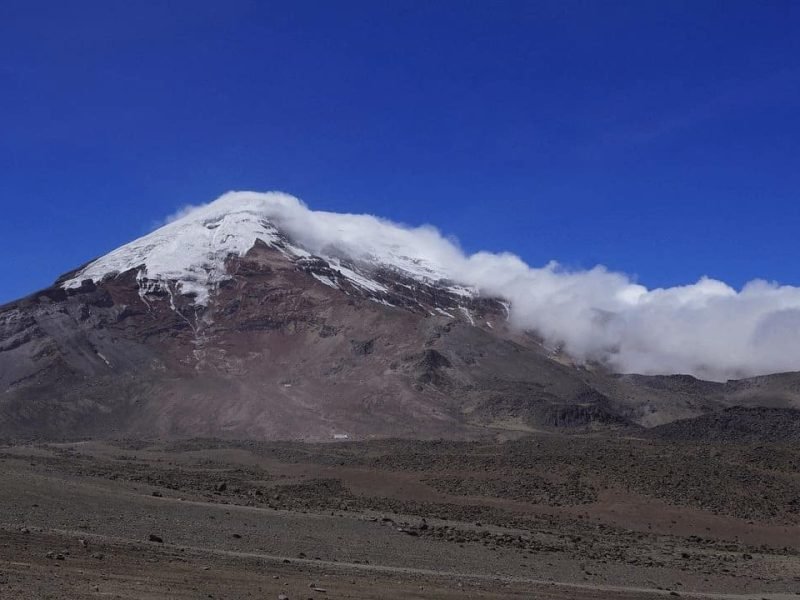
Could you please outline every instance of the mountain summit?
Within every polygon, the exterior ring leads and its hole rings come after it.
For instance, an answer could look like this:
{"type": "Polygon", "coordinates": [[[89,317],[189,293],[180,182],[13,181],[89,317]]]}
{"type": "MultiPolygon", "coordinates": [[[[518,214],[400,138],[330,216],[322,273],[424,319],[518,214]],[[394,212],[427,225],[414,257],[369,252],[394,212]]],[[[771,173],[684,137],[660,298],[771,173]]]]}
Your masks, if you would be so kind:
{"type": "Polygon", "coordinates": [[[390,436],[474,438],[489,435],[515,435],[533,428],[640,428],[703,415],[736,404],[797,405],[794,374],[725,383],[704,382],[688,376],[620,376],[593,362],[577,364],[536,332],[511,325],[509,301],[460,278],[458,249],[431,228],[404,229],[372,216],[311,212],[299,200],[284,194],[229,193],[211,204],[187,210],[164,226],[60,278],[54,286],[0,308],[0,436],[214,436],[269,439],[359,439],[390,436]]]}
{"type": "MultiPolygon", "coordinates": [[[[368,216],[316,212],[313,221],[303,217],[311,212],[297,198],[281,193],[232,192],[205,206],[185,209],[171,221],[154,232],[121,247],[94,261],[63,283],[65,288],[77,288],[87,280],[97,281],[135,269],[143,292],[154,289],[193,297],[195,304],[206,305],[218,284],[231,277],[225,262],[231,257],[242,257],[258,242],[278,251],[291,260],[302,262],[320,258],[333,265],[350,284],[371,291],[383,291],[382,286],[351,267],[355,264],[394,270],[408,277],[430,282],[439,281],[447,277],[445,270],[422,256],[415,256],[414,240],[400,229],[368,216]],[[344,260],[351,262],[350,266],[341,265],[344,260]]],[[[335,282],[322,281],[335,287],[335,282]]]]}

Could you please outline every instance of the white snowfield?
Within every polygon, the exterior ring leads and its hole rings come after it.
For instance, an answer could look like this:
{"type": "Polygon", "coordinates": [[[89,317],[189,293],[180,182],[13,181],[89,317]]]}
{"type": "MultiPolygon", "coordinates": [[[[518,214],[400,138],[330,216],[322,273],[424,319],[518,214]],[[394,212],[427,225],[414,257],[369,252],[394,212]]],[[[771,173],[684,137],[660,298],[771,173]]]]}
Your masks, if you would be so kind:
{"type": "MultiPolygon", "coordinates": [[[[433,282],[446,278],[445,269],[420,256],[414,256],[414,237],[425,229],[404,230],[374,217],[311,211],[296,198],[282,193],[231,192],[202,207],[186,207],[177,218],[155,231],[123,246],[94,261],[62,285],[67,288],[77,287],[85,280],[97,281],[134,269],[140,270],[137,277],[141,292],[156,287],[174,293],[193,295],[195,304],[206,305],[216,285],[230,277],[226,270],[225,261],[230,256],[242,256],[260,240],[294,258],[318,256],[324,259],[350,283],[369,292],[384,292],[387,288],[369,276],[367,270],[341,264],[344,256],[354,262],[392,269],[419,280],[433,282]]],[[[459,285],[454,291],[465,296],[474,291],[459,285]]],[[[324,283],[336,287],[335,281],[316,277],[324,283]]]]}

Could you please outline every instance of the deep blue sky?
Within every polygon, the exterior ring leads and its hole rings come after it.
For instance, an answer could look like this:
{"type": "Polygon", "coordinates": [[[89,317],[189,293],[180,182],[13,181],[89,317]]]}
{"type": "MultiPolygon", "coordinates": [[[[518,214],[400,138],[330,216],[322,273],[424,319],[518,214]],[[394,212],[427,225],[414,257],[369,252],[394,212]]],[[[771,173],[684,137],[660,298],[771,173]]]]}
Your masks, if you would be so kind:
{"type": "Polygon", "coordinates": [[[738,286],[755,276],[800,285],[797,252],[800,216],[800,2],[671,1],[585,2],[415,1],[364,2],[170,1],[1,1],[0,12],[0,303],[49,284],[57,275],[142,234],[157,221],[186,203],[202,203],[230,189],[281,190],[297,195],[316,209],[373,213],[413,225],[428,222],[459,238],[466,250],[511,250],[537,266],[553,258],[578,269],[599,263],[634,275],[648,287],[688,283],[707,273],[738,286]]]}

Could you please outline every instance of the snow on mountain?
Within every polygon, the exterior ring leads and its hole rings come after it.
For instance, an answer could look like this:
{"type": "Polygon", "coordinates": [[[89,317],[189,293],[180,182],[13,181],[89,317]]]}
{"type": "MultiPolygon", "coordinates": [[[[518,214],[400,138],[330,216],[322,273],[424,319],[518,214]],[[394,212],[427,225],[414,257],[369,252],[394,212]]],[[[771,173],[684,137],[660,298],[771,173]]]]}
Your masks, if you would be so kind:
{"type": "MultiPolygon", "coordinates": [[[[309,211],[297,198],[281,193],[231,192],[211,203],[200,207],[189,207],[174,221],[95,260],[62,285],[67,288],[79,287],[85,279],[98,280],[138,268],[137,279],[142,292],[156,286],[168,292],[194,296],[195,304],[206,305],[215,286],[229,277],[224,263],[229,256],[243,256],[259,240],[296,259],[320,256],[353,285],[369,292],[383,292],[385,287],[370,277],[369,270],[378,267],[395,271],[417,280],[431,283],[449,278],[443,268],[431,262],[428,248],[424,259],[411,242],[418,239],[419,230],[414,230],[415,237],[403,238],[403,230],[370,216],[309,211]],[[370,235],[364,236],[364,228],[370,228],[370,235]],[[383,227],[385,231],[371,231],[383,227]]],[[[468,287],[448,285],[451,292],[461,295],[473,295],[475,291],[468,287]]],[[[336,282],[316,276],[323,283],[337,287],[336,282]]]]}
{"type": "Polygon", "coordinates": [[[654,374],[687,373],[705,379],[724,380],[800,369],[800,287],[759,280],[749,282],[739,289],[706,276],[688,285],[649,289],[626,275],[600,266],[587,270],[568,270],[553,261],[542,267],[531,266],[514,254],[482,251],[469,254],[432,227],[409,227],[369,215],[343,214],[311,210],[294,197],[278,193],[237,192],[226,194],[208,205],[192,208],[170,224],[91,263],[63,285],[75,288],[85,279],[99,280],[114,274],[135,269],[143,302],[152,289],[166,290],[174,307],[186,305],[192,298],[177,299],[176,293],[191,294],[196,304],[207,306],[218,283],[228,278],[225,260],[230,256],[242,256],[260,239],[294,260],[298,269],[324,284],[397,306],[457,315],[479,297],[508,301],[507,320],[514,329],[534,332],[552,348],[558,348],[578,363],[599,362],[619,372],[654,374]]]}

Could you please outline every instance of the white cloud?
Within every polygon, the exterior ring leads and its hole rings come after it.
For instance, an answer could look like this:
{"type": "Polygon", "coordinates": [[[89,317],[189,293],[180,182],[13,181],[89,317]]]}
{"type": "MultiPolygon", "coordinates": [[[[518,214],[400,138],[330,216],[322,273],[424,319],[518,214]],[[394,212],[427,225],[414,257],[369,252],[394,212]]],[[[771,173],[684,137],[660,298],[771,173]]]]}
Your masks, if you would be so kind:
{"type": "Polygon", "coordinates": [[[370,215],[314,211],[292,196],[275,193],[232,192],[205,206],[184,208],[172,217],[176,219],[212,218],[227,212],[253,212],[273,222],[307,250],[320,254],[341,253],[357,259],[371,257],[396,262],[479,288],[485,294],[501,296],[511,302],[510,322],[523,329],[532,329],[580,361],[599,360],[622,372],[655,373],[690,373],[705,378],[722,379],[800,369],[800,288],[755,280],[739,291],[720,281],[704,277],[692,285],[650,290],[632,281],[628,276],[599,266],[585,271],[566,271],[554,262],[541,267],[530,266],[513,254],[480,252],[468,256],[453,242],[432,226],[407,227],[370,215]]]}

